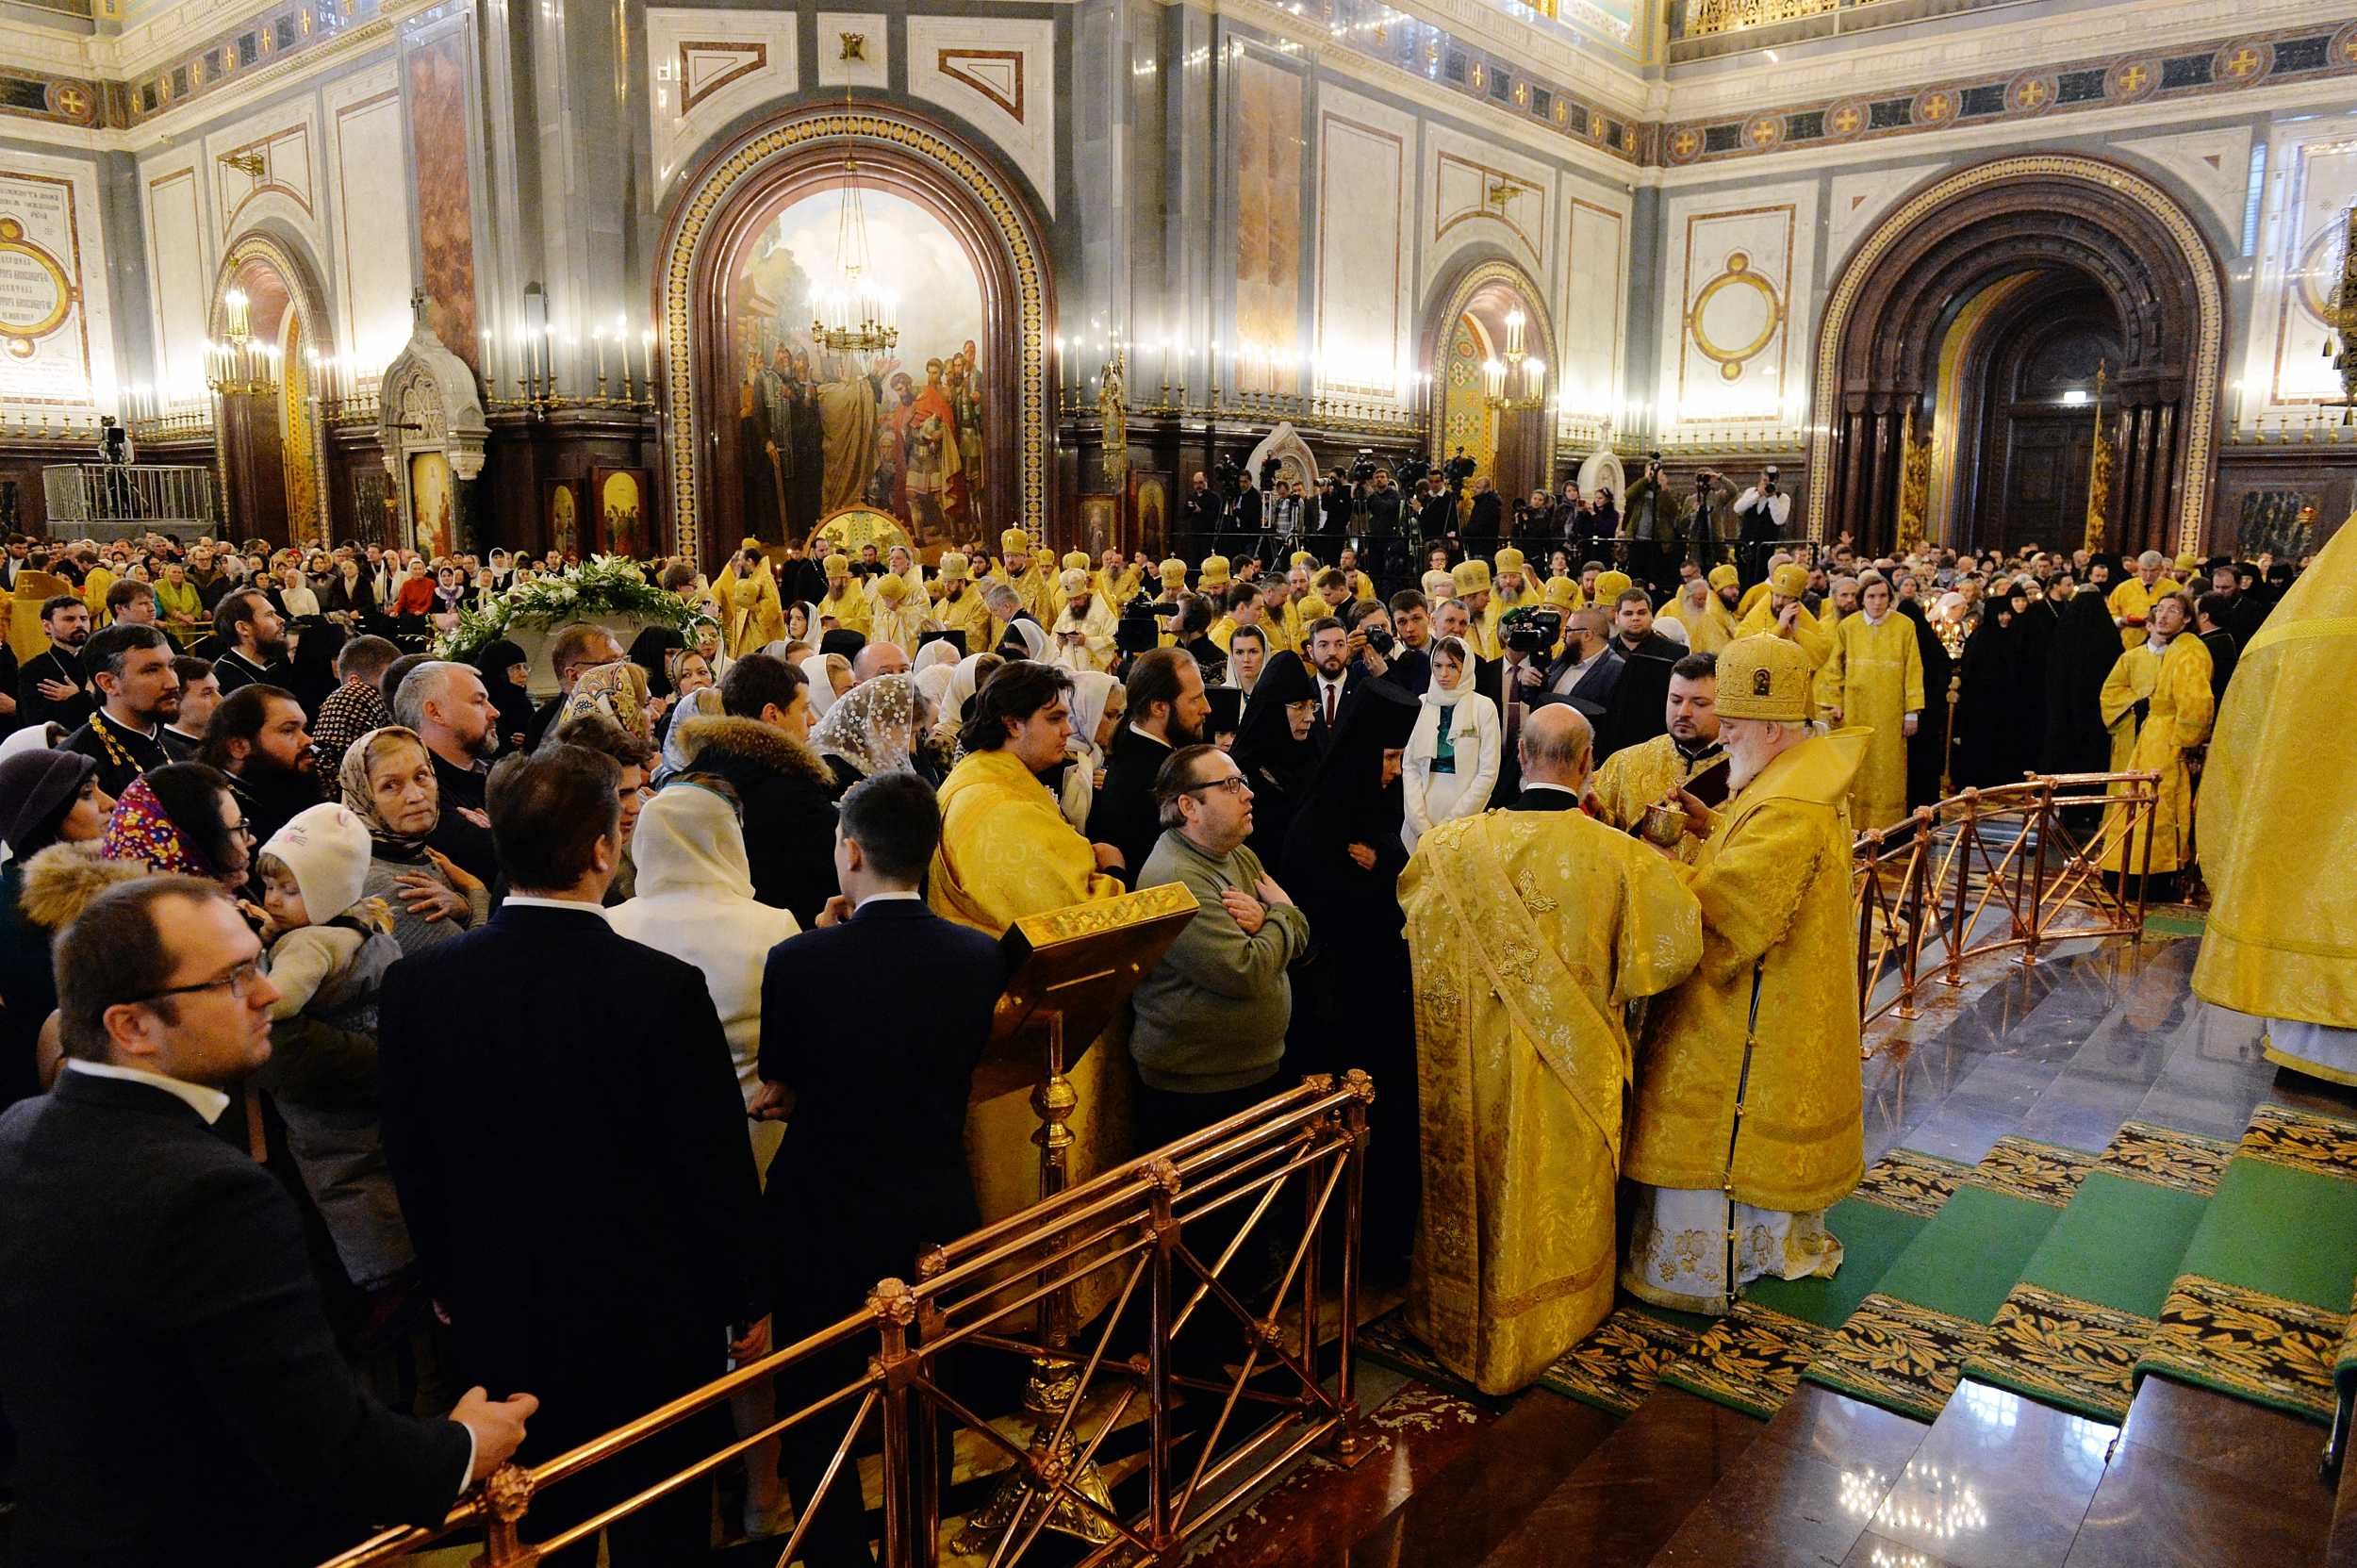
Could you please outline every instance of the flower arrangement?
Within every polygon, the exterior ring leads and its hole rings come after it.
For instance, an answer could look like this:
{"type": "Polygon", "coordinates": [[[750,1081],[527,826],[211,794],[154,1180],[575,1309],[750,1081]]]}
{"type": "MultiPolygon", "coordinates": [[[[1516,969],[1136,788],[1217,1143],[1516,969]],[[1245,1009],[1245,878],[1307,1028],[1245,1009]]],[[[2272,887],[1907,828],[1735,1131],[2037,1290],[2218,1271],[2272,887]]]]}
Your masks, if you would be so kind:
{"type": "Polygon", "coordinates": [[[710,619],[679,598],[649,582],[640,568],[624,556],[600,554],[558,576],[543,576],[505,591],[483,610],[462,609],[455,623],[435,647],[437,658],[466,661],[488,642],[506,635],[510,627],[521,623],[548,626],[611,616],[626,616],[690,634],[710,619]]]}

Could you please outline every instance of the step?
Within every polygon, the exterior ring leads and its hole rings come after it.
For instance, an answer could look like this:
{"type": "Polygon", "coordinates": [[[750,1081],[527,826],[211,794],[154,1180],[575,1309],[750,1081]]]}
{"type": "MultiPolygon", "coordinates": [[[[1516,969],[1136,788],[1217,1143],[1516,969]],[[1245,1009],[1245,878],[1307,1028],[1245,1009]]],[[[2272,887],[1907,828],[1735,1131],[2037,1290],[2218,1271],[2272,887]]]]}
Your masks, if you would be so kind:
{"type": "Polygon", "coordinates": [[[1558,1568],[1563,1563],[1642,1563],[1660,1548],[1766,1431],[1766,1423],[1678,1389],[1661,1388],[1528,1510],[1515,1529],[1481,1557],[1469,1548],[1451,1561],[1486,1568],[1558,1568]]]}

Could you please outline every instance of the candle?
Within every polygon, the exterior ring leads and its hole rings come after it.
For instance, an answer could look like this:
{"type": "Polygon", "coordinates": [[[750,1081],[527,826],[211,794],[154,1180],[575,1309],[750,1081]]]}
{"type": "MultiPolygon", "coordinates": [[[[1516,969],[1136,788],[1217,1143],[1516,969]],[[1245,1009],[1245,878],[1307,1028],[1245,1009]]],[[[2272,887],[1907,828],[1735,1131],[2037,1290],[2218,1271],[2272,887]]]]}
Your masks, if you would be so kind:
{"type": "Polygon", "coordinates": [[[593,333],[596,345],[597,366],[598,379],[602,387],[606,379],[606,368],[604,352],[606,338],[602,326],[593,333]]]}
{"type": "Polygon", "coordinates": [[[654,329],[651,326],[642,333],[642,345],[644,359],[644,374],[650,390],[649,394],[651,399],[655,379],[653,351],[656,335],[654,329]]]}

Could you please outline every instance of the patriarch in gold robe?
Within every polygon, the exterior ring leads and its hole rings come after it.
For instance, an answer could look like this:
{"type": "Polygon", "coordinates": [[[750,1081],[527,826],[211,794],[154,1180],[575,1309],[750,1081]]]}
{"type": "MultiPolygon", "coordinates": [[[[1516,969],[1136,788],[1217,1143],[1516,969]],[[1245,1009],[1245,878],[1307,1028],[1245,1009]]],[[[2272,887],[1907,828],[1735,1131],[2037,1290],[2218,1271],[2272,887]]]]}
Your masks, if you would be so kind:
{"type": "Polygon", "coordinates": [[[1808,722],[1814,669],[1803,649],[1787,637],[1756,635],[1733,642],[1718,660],[1717,707],[1735,795],[1718,813],[1684,796],[1690,821],[1709,834],[1694,867],[1679,869],[1702,907],[1703,955],[1697,967],[1654,1009],[1639,1065],[1637,1114],[1625,1172],[1640,1187],[1623,1284],[1649,1303],[1700,1312],[1725,1313],[1749,1279],[1830,1277],[1841,1262],[1840,1243],[1824,1228],[1824,1210],[1854,1188],[1862,1172],[1862,1088],[1851,888],[1852,829],[1846,802],[1869,739],[1858,730],[1819,734],[1808,722]]]}
{"type": "Polygon", "coordinates": [[[1829,724],[1863,728],[1871,734],[1867,755],[1854,782],[1850,804],[1854,824],[1861,829],[1887,828],[1907,817],[1908,740],[1916,734],[1925,700],[1922,662],[1912,619],[1893,613],[1892,589],[1879,573],[1868,571],[1857,585],[1858,610],[1831,626],[1831,650],[1817,681],[1817,701],[1829,724]]]}
{"type": "Polygon", "coordinates": [[[2192,609],[2183,595],[2171,594],[2153,601],[2145,640],[2119,655],[2099,696],[2100,712],[2111,734],[2110,769],[2115,772],[2151,772],[2158,775],[2157,798],[2149,824],[2131,833],[2128,807],[2107,807],[2102,834],[2102,868],[2112,873],[2172,875],[2189,863],[2193,847],[2192,784],[2187,753],[2207,741],[2215,710],[2211,685],[2212,661],[2207,646],[2188,630],[2192,609]]]}
{"type": "Polygon", "coordinates": [[[2357,727],[2349,723],[2357,694],[2357,524],[2356,517],[2338,529],[2243,649],[2217,718],[2199,799],[2200,854],[2213,900],[2191,985],[2208,1002],[2267,1019],[2266,1055],[2279,1065],[2343,1085],[2357,1085],[2357,882],[2345,871],[2357,853],[2357,727]]]}
{"type": "MultiPolygon", "coordinates": [[[[937,915],[997,937],[1019,917],[1120,896],[1124,885],[1111,871],[1120,858],[1109,846],[1093,846],[1065,821],[1056,798],[1037,775],[1063,763],[1072,733],[1070,672],[1047,665],[1017,660],[999,668],[979,691],[974,713],[959,735],[965,753],[941,786],[942,833],[929,870],[928,900],[937,915]]],[[[983,1219],[996,1220],[1035,1202],[1038,1197],[1030,1077],[991,1078],[978,1075],[968,1119],[967,1147],[983,1219]]],[[[1086,1051],[1067,1072],[1082,1109],[1071,1125],[1079,1139],[1066,1155],[1070,1178],[1075,1183],[1126,1156],[1127,1126],[1115,1091],[1126,1090],[1126,1079],[1105,1065],[1117,1055],[1100,1046],[1086,1051]]]]}
{"type": "Polygon", "coordinates": [[[1520,732],[1523,793],[1507,808],[1442,823],[1424,835],[1398,883],[1413,969],[1423,1188],[1409,1321],[1446,1366],[1491,1395],[1519,1390],[1591,1329],[1610,1310],[1614,1290],[1616,1197],[1631,1060],[1625,1004],[1661,992],[1688,976],[1704,949],[1696,900],[1656,850],[1589,817],[1576,807],[1593,749],[1588,721],[1566,705],[1537,708],[1520,732]]]}

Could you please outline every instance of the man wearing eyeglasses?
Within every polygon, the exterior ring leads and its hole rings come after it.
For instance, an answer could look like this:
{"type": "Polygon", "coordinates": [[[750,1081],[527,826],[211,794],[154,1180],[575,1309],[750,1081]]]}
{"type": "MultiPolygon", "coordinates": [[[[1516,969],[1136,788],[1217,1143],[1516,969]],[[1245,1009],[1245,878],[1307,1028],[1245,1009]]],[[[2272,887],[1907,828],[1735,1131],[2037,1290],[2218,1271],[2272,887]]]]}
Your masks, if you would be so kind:
{"type": "Polygon", "coordinates": [[[1163,831],[1146,859],[1136,886],[1183,882],[1196,897],[1201,911],[1134,993],[1135,1024],[1129,1045],[1143,1082],[1137,1106],[1142,1147],[1158,1147],[1259,1102],[1278,1072],[1293,1005],[1287,969],[1309,947],[1309,922],[1244,843],[1252,828],[1252,792],[1233,759],[1216,747],[1197,744],[1179,748],[1162,765],[1153,788],[1163,831]]]}
{"type": "Polygon", "coordinates": [[[0,1121],[0,1400],[20,1441],[14,1549],[23,1561],[72,1565],[190,1560],[270,1565],[317,1562],[387,1522],[437,1523],[460,1493],[514,1454],[537,1402],[528,1394],[495,1402],[474,1387],[443,1421],[388,1412],[354,1381],[338,1350],[316,1291],[297,1212],[275,1178],[209,1126],[233,1104],[229,1093],[270,1058],[272,986],[258,972],[260,945],[218,886],[188,877],[140,877],[102,894],[59,935],[55,952],[66,1066],[51,1094],[18,1103],[0,1121]]]}

